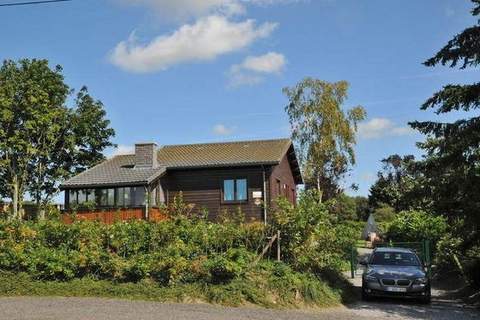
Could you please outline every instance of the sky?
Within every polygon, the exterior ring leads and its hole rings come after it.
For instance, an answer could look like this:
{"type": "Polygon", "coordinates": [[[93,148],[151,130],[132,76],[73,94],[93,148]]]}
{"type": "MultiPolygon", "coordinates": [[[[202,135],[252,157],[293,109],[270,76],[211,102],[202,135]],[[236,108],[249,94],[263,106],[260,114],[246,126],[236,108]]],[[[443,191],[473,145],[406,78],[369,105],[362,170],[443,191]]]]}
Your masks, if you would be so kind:
{"type": "MultiPolygon", "coordinates": [[[[344,184],[358,183],[359,191],[346,189],[351,195],[366,195],[381,166],[380,160],[393,153],[422,155],[414,144],[424,138],[408,127],[408,121],[433,119],[447,121],[459,118],[461,114],[436,115],[431,111],[420,111],[420,104],[447,83],[470,83],[478,80],[478,70],[461,71],[444,67],[428,68],[421,63],[432,56],[456,34],[476,22],[469,12],[473,5],[467,0],[424,0],[420,1],[388,0],[73,0],[54,4],[7,7],[0,7],[0,59],[45,58],[53,65],[63,66],[66,83],[78,90],[85,84],[93,96],[103,102],[116,134],[114,141],[119,147],[115,150],[107,150],[108,155],[131,152],[135,142],[153,141],[160,145],[225,141],[280,138],[290,136],[288,118],[284,110],[287,100],[282,93],[282,88],[294,85],[307,76],[329,81],[347,80],[350,84],[349,97],[343,108],[361,105],[367,110],[368,118],[359,126],[356,162],[344,184]]],[[[0,0],[0,4],[21,0],[0,0]]]]}

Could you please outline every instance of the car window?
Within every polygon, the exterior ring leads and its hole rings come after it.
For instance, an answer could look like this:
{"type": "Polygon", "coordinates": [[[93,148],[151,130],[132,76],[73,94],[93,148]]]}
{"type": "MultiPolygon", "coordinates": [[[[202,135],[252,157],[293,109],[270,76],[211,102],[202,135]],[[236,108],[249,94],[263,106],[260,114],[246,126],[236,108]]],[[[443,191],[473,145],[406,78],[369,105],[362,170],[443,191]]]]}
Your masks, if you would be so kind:
{"type": "Polygon", "coordinates": [[[371,260],[370,264],[377,265],[386,265],[409,266],[419,266],[420,264],[418,259],[416,255],[412,253],[400,252],[375,252],[371,260]]]}

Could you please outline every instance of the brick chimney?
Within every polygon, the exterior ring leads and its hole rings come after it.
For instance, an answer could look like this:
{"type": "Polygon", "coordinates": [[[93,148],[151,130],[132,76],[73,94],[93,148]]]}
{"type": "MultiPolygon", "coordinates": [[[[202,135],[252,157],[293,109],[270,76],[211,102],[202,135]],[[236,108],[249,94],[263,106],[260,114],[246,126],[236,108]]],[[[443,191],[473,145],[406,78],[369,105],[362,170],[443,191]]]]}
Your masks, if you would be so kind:
{"type": "Polygon", "coordinates": [[[157,159],[157,144],[150,142],[148,143],[139,143],[135,144],[135,168],[154,168],[158,166],[157,159]]]}

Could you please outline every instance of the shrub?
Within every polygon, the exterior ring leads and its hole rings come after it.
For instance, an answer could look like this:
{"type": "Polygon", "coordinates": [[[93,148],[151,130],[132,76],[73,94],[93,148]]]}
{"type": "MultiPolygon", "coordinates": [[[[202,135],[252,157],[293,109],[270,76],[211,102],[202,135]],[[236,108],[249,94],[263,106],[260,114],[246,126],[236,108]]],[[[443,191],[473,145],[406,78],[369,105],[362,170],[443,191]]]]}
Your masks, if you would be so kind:
{"type": "Polygon", "coordinates": [[[11,281],[0,286],[0,294],[20,293],[27,294],[30,288],[41,294],[93,295],[145,297],[149,299],[162,299],[156,294],[172,297],[181,301],[187,296],[228,304],[239,304],[246,301],[266,306],[295,304],[305,301],[314,304],[331,304],[339,300],[316,274],[306,275],[302,271],[312,271],[338,269],[344,259],[342,250],[347,244],[346,239],[354,228],[348,225],[334,225],[322,204],[310,203],[314,197],[307,197],[300,208],[288,207],[287,217],[278,216],[275,224],[283,229],[282,245],[285,253],[285,262],[273,262],[263,258],[257,265],[251,264],[267,241],[267,236],[273,232],[260,223],[244,224],[241,219],[233,219],[222,224],[213,223],[204,219],[179,216],[160,222],[137,221],[117,222],[112,225],[107,225],[97,222],[79,221],[66,225],[57,220],[47,220],[38,222],[0,221],[0,276],[6,274],[22,281],[22,288],[18,287],[11,281]]]}
{"type": "Polygon", "coordinates": [[[332,269],[339,271],[348,263],[348,255],[358,236],[357,232],[358,227],[354,224],[338,223],[337,218],[328,211],[326,205],[319,202],[319,196],[316,191],[310,190],[300,193],[296,207],[286,200],[281,198],[277,203],[277,208],[272,214],[272,229],[281,231],[281,246],[283,259],[295,269],[299,271],[320,272],[332,269]]]}
{"type": "Polygon", "coordinates": [[[389,223],[394,219],[395,219],[396,213],[394,208],[387,204],[382,203],[373,211],[373,215],[374,217],[376,222],[384,224],[388,224],[389,223]]]}
{"type": "Polygon", "coordinates": [[[423,211],[403,211],[398,214],[390,224],[387,234],[387,238],[390,240],[399,242],[416,242],[424,240],[429,240],[435,245],[447,231],[448,225],[445,218],[441,216],[435,216],[423,211]]]}
{"type": "Polygon", "coordinates": [[[253,260],[254,256],[245,249],[232,249],[234,248],[228,250],[225,254],[219,254],[215,255],[206,261],[204,265],[210,276],[210,282],[215,283],[227,283],[240,275],[253,260]]]}
{"type": "Polygon", "coordinates": [[[79,221],[69,225],[50,220],[38,222],[0,221],[0,269],[19,272],[24,271],[37,279],[54,280],[69,280],[73,278],[89,277],[119,281],[135,282],[152,277],[162,284],[169,285],[180,282],[209,281],[224,278],[225,281],[232,278],[228,273],[233,271],[233,278],[237,276],[265,242],[266,230],[262,224],[243,225],[233,224],[216,224],[203,220],[187,219],[181,217],[156,223],[141,221],[117,222],[111,226],[95,222],[79,221]],[[211,259],[211,274],[204,266],[211,259]]]}

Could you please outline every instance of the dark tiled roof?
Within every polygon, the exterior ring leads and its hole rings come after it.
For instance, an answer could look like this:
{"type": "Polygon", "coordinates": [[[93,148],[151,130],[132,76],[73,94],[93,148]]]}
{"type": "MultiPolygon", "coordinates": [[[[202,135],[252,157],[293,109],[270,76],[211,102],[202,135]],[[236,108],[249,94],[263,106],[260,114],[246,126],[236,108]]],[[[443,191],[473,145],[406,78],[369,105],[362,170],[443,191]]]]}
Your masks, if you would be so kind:
{"type": "Polygon", "coordinates": [[[165,167],[149,168],[133,168],[135,160],[135,155],[119,155],[105,161],[73,177],[62,184],[61,188],[75,187],[98,186],[132,185],[149,183],[162,175],[165,171],[165,167]]]}
{"type": "Polygon", "coordinates": [[[170,168],[177,168],[200,167],[244,165],[267,164],[274,164],[279,162],[288,150],[291,144],[289,139],[246,141],[198,144],[178,145],[165,146],[158,151],[158,162],[170,168]]]}
{"type": "MultiPolygon", "coordinates": [[[[235,166],[266,165],[278,164],[292,147],[290,139],[276,139],[272,140],[245,141],[164,146],[158,150],[158,162],[161,167],[156,169],[145,169],[133,168],[135,160],[134,155],[122,155],[116,156],[70,179],[62,184],[62,188],[85,186],[115,185],[141,183],[148,183],[159,177],[168,169],[235,166]]],[[[295,172],[297,181],[302,181],[295,158],[295,172]]]]}

